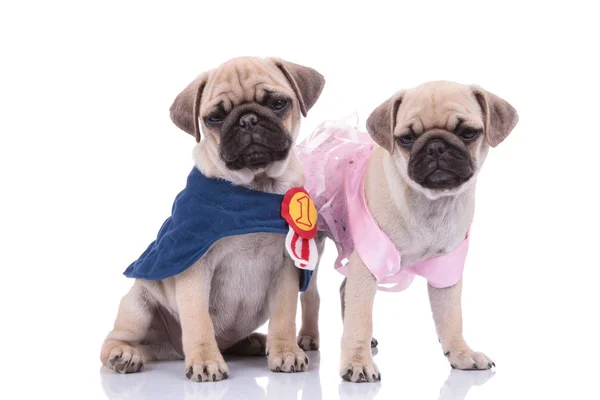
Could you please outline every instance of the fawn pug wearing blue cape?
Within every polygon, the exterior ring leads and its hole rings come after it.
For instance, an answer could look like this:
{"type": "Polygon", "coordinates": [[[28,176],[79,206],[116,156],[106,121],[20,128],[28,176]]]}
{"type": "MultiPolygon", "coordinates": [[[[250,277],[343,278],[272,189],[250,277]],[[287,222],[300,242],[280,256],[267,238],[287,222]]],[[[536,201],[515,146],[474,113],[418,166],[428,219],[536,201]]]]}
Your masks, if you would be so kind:
{"type": "Polygon", "coordinates": [[[250,355],[268,354],[268,367],[275,372],[294,372],[307,370],[308,359],[296,341],[295,319],[298,291],[306,289],[310,275],[296,267],[295,262],[285,251],[286,225],[280,214],[281,199],[290,189],[303,186],[304,176],[292,149],[300,128],[300,120],[315,103],[324,87],[324,78],[313,69],[281,60],[244,57],[228,61],[216,69],[201,75],[178,95],[171,108],[171,119],[180,129],[194,136],[198,143],[194,151],[195,166],[189,175],[186,186],[175,199],[171,215],[162,226],[156,239],[126,271],[125,275],[136,280],[131,289],[122,299],[113,330],[107,336],[102,347],[101,360],[107,367],[121,373],[139,372],[147,361],[185,358],[185,375],[193,381],[215,381],[227,378],[230,374],[221,352],[250,355]],[[253,331],[270,319],[267,338],[253,331]]]}

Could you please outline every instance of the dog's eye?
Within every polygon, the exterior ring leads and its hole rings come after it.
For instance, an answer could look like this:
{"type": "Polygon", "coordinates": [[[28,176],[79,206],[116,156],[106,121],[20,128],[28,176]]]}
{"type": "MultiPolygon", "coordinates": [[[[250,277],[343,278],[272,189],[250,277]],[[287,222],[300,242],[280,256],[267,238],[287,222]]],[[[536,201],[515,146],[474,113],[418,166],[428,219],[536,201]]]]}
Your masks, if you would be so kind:
{"type": "Polygon", "coordinates": [[[285,99],[273,99],[270,103],[270,107],[274,110],[279,111],[283,109],[288,105],[288,101],[285,99]]]}
{"type": "Polygon", "coordinates": [[[410,133],[412,134],[406,134],[398,137],[398,139],[397,139],[400,144],[405,147],[411,147],[414,142],[415,138],[414,134],[410,133]]]}
{"type": "Polygon", "coordinates": [[[459,137],[464,141],[472,141],[478,137],[480,133],[481,132],[477,130],[472,128],[463,128],[458,134],[459,137]]]}
{"type": "Polygon", "coordinates": [[[213,112],[206,117],[206,121],[207,121],[210,123],[218,123],[223,121],[225,117],[224,116],[221,112],[213,112]]]}

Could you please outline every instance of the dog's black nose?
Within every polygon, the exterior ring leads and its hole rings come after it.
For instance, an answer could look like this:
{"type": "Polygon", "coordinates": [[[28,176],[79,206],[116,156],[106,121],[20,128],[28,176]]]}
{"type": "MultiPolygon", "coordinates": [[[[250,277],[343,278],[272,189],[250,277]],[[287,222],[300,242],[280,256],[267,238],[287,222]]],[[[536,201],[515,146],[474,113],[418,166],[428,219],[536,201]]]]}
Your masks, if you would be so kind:
{"type": "Polygon", "coordinates": [[[438,157],[446,151],[446,145],[443,141],[438,139],[434,139],[427,144],[427,154],[433,156],[438,157]]]}
{"type": "Polygon", "coordinates": [[[251,128],[257,125],[258,121],[258,117],[254,114],[252,113],[248,113],[241,116],[238,122],[241,127],[246,128],[251,128]]]}

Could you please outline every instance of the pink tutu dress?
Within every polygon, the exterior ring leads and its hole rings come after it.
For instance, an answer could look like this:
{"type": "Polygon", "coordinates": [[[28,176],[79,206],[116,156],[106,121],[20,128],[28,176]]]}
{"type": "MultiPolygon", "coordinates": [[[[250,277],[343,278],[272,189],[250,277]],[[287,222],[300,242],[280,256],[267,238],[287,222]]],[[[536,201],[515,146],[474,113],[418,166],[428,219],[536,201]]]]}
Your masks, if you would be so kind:
{"type": "Polygon", "coordinates": [[[376,145],[367,132],[361,131],[344,122],[327,122],[322,124],[305,140],[297,146],[297,154],[303,167],[306,178],[305,188],[315,203],[318,213],[318,230],[329,232],[339,252],[334,268],[347,277],[349,258],[355,248],[360,257],[377,280],[381,291],[402,291],[412,283],[415,275],[419,275],[427,279],[432,286],[440,288],[452,286],[461,280],[468,248],[468,235],[458,248],[449,253],[408,266],[401,266],[401,254],[386,234],[381,230],[368,209],[364,191],[363,178],[368,159],[376,145]]]}

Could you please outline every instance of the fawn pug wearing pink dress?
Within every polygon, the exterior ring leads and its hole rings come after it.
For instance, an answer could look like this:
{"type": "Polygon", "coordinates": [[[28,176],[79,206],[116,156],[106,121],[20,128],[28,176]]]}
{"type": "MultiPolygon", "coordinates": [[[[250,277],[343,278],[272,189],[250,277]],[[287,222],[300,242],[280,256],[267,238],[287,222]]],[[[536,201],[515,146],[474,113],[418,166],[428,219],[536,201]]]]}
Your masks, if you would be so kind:
{"type": "MultiPolygon", "coordinates": [[[[367,134],[345,125],[325,125],[297,147],[307,180],[306,188],[317,205],[319,213],[320,247],[325,236],[334,240],[339,254],[335,268],[347,277],[341,287],[342,313],[344,320],[340,372],[344,380],[355,382],[378,382],[382,376],[371,355],[373,301],[377,290],[400,291],[408,287],[416,275],[426,278],[433,316],[443,352],[454,369],[488,369],[496,365],[486,355],[472,350],[463,339],[461,303],[462,273],[468,248],[469,229],[473,220],[476,180],[490,147],[496,147],[510,134],[518,120],[517,112],[507,101],[479,87],[441,81],[426,83],[415,88],[397,93],[374,110],[367,121],[367,134]]],[[[317,324],[319,301],[314,273],[310,286],[302,295],[303,323],[298,340],[303,349],[318,348],[319,334],[317,324]]]]}

